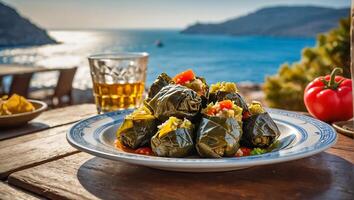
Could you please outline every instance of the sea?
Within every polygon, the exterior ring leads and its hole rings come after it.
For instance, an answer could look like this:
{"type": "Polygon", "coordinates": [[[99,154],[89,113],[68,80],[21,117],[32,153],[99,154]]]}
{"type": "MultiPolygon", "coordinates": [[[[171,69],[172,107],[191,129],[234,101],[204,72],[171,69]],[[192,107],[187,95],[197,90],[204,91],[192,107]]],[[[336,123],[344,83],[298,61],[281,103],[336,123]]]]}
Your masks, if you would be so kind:
{"type": "MultiPolygon", "coordinates": [[[[301,51],[304,47],[311,47],[315,45],[315,38],[287,38],[255,36],[232,36],[198,35],[181,34],[179,30],[137,30],[48,30],[49,35],[61,43],[34,47],[22,47],[0,48],[0,63],[14,63],[45,66],[49,68],[79,66],[74,82],[74,87],[82,89],[92,87],[87,58],[90,55],[99,53],[130,52],[149,52],[149,58],[147,76],[147,85],[151,84],[158,74],[165,72],[172,76],[186,69],[193,69],[198,76],[205,77],[208,83],[224,81],[260,83],[264,82],[265,77],[277,73],[281,64],[295,62],[300,59],[301,51]],[[164,46],[159,47],[154,43],[159,40],[164,46]]],[[[53,72],[36,74],[32,83],[35,87],[50,86],[55,85],[57,74],[53,72]]]]}

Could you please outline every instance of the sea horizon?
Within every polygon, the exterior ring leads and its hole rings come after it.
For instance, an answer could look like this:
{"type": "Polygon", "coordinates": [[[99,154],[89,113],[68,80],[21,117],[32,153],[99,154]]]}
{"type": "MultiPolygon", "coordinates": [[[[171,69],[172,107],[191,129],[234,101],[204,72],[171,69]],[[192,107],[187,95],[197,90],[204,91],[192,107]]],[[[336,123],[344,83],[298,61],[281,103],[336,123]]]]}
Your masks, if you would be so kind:
{"type": "MultiPolygon", "coordinates": [[[[87,60],[87,56],[98,53],[123,52],[146,52],[150,54],[147,76],[147,85],[151,84],[158,74],[165,72],[172,76],[183,70],[191,68],[200,76],[204,76],[209,84],[220,81],[263,83],[266,76],[274,74],[278,71],[280,65],[286,62],[291,63],[300,60],[301,50],[305,47],[312,47],[315,43],[315,38],[274,37],[270,36],[240,36],[218,35],[198,35],[180,34],[181,29],[172,28],[156,29],[152,28],[144,29],[132,29],[49,29],[47,33],[61,44],[47,45],[35,47],[18,47],[0,48],[0,63],[14,63],[34,65],[40,65],[48,67],[66,67],[75,66],[79,67],[74,83],[74,87],[82,89],[91,87],[91,82],[87,60]],[[153,44],[159,39],[164,45],[161,49],[153,44]]],[[[50,86],[56,84],[53,80],[54,74],[47,76],[35,76],[33,86],[50,86]]]]}

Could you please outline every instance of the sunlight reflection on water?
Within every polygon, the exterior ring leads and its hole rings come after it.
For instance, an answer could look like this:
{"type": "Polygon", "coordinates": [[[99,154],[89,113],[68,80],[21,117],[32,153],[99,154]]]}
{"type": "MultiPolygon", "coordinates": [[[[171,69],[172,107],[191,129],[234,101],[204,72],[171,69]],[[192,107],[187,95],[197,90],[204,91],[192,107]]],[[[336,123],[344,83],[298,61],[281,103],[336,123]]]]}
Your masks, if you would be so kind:
{"type": "MultiPolygon", "coordinates": [[[[79,68],[74,83],[74,87],[83,89],[87,87],[91,87],[91,81],[89,75],[88,64],[86,58],[92,50],[100,44],[104,38],[97,33],[84,31],[51,31],[50,35],[57,40],[61,44],[53,45],[46,45],[38,47],[21,48],[7,49],[0,52],[0,57],[3,57],[3,63],[12,63],[31,64],[50,68],[79,66],[79,68]]],[[[56,84],[57,77],[57,73],[53,72],[48,72],[46,73],[37,74],[32,82],[32,86],[38,87],[41,86],[52,86],[56,84]]]]}
{"type": "MultiPolygon", "coordinates": [[[[306,46],[314,46],[315,39],[292,38],[254,37],[250,36],[238,37],[222,36],[190,35],[179,34],[178,30],[90,30],[84,31],[74,30],[66,31],[49,31],[51,36],[61,43],[53,45],[46,45],[38,47],[0,49],[0,63],[15,63],[45,66],[49,68],[79,66],[74,82],[74,87],[82,89],[92,86],[87,59],[88,55],[100,53],[123,52],[148,52],[150,56],[148,65],[147,86],[151,83],[158,74],[165,72],[171,75],[191,67],[198,75],[207,77],[208,84],[219,81],[233,81],[237,82],[248,81],[262,83],[265,75],[275,74],[281,63],[299,60],[301,49],[306,46]],[[153,44],[158,39],[164,43],[164,48],[158,48],[153,44]]],[[[31,85],[36,87],[56,85],[57,73],[36,74],[31,85]]]]}

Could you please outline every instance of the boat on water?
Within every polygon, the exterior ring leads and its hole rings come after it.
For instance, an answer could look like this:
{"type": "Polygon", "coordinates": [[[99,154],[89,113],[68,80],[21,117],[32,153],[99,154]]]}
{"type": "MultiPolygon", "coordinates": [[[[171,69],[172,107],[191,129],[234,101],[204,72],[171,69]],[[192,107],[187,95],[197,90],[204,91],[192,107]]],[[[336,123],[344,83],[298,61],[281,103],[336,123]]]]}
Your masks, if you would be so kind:
{"type": "Polygon", "coordinates": [[[159,48],[164,46],[164,45],[161,40],[156,40],[154,44],[155,44],[155,46],[159,47],[159,48]]]}

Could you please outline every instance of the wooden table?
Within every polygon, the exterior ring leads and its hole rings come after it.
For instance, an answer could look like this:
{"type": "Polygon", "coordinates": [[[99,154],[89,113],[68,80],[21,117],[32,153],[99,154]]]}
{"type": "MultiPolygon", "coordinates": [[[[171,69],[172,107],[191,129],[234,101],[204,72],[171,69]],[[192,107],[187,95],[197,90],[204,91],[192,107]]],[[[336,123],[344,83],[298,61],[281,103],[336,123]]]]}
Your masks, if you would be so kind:
{"type": "Polygon", "coordinates": [[[30,73],[42,72],[55,71],[56,71],[61,68],[48,68],[40,66],[30,66],[14,64],[0,64],[0,77],[14,75],[30,73]]]}
{"type": "Polygon", "coordinates": [[[23,128],[15,130],[0,130],[0,135],[6,135],[13,138],[3,139],[0,144],[0,199],[36,199],[40,198],[59,199],[221,199],[237,199],[241,198],[254,199],[354,199],[354,140],[340,134],[337,144],[328,150],[311,157],[295,161],[246,169],[238,171],[218,173],[183,173],[162,171],[99,158],[80,152],[69,145],[65,137],[67,131],[72,124],[81,119],[94,115],[96,111],[94,105],[87,104],[85,105],[73,106],[45,112],[37,120],[23,128]],[[16,134],[23,136],[12,137],[16,134]]]}

